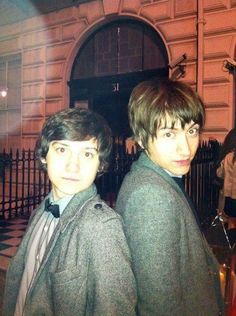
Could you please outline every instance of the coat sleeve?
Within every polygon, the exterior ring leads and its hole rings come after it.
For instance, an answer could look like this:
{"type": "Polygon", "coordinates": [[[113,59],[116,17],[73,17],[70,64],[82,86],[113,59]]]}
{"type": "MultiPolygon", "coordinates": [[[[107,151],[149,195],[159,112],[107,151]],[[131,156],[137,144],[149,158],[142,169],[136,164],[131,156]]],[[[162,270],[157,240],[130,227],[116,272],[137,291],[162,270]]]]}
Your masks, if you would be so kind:
{"type": "Polygon", "coordinates": [[[89,306],[88,310],[92,311],[92,315],[99,315],[103,316],[110,315],[114,316],[118,315],[122,316],[127,315],[135,315],[136,295],[136,287],[131,265],[130,253],[126,241],[121,222],[118,216],[108,220],[97,223],[95,227],[90,252],[88,279],[88,298],[87,303],[89,306]]]}
{"type": "Polygon", "coordinates": [[[148,185],[144,186],[140,185],[136,192],[132,193],[128,200],[125,200],[123,204],[118,199],[117,206],[117,210],[123,214],[126,235],[131,251],[138,291],[138,314],[147,316],[156,315],[185,315],[183,298],[182,293],[182,282],[184,282],[181,278],[183,264],[181,262],[180,245],[181,233],[181,221],[174,197],[169,200],[165,191],[160,188],[158,190],[152,185],[148,185]]]}

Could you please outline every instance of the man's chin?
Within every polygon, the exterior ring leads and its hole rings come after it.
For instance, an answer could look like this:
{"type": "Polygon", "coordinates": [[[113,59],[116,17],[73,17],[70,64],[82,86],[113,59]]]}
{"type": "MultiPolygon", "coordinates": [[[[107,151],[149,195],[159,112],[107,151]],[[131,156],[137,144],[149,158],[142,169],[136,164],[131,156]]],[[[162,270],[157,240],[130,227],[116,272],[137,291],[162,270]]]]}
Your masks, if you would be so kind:
{"type": "Polygon", "coordinates": [[[183,176],[187,174],[189,172],[190,168],[191,167],[184,167],[176,169],[171,172],[172,173],[177,176],[183,176]]]}

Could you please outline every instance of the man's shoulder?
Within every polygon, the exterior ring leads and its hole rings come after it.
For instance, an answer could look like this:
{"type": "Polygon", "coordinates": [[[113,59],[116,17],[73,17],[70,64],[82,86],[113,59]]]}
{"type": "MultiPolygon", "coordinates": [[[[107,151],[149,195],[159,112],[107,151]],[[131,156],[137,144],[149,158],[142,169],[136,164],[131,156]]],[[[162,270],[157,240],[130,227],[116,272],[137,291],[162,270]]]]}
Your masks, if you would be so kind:
{"type": "Polygon", "coordinates": [[[89,202],[85,208],[84,212],[87,218],[91,220],[95,220],[97,222],[105,222],[112,219],[116,219],[120,220],[120,215],[113,209],[104,201],[103,200],[98,198],[90,201],[89,202]]]}
{"type": "Polygon", "coordinates": [[[122,224],[121,217],[118,213],[108,206],[105,201],[101,200],[99,197],[96,197],[87,201],[83,206],[79,208],[74,204],[73,208],[76,208],[77,210],[73,218],[68,218],[64,223],[63,227],[68,227],[68,231],[77,231],[84,236],[94,236],[99,231],[103,230],[107,227],[114,229],[119,230],[122,224]],[[71,223],[68,226],[68,220],[71,223]]]}
{"type": "Polygon", "coordinates": [[[178,186],[174,181],[164,170],[159,172],[155,170],[148,168],[142,167],[135,170],[131,170],[125,177],[120,189],[116,203],[116,208],[119,213],[123,210],[124,206],[130,203],[137,205],[144,203],[149,204],[154,203],[154,201],[166,201],[166,205],[169,200],[169,204],[175,206],[182,202],[182,194],[178,186]]]}
{"type": "Polygon", "coordinates": [[[165,180],[161,175],[150,169],[146,168],[140,168],[137,170],[133,170],[128,173],[125,177],[121,186],[116,203],[116,209],[119,213],[123,212],[126,205],[130,204],[138,206],[144,203],[154,203],[158,196],[159,200],[165,200],[168,198],[174,198],[176,194],[175,190],[171,187],[170,183],[165,180]]]}
{"type": "MultiPolygon", "coordinates": [[[[140,166],[142,167],[131,169],[125,177],[123,183],[123,185],[133,186],[137,185],[137,187],[144,186],[151,186],[149,185],[160,186],[166,185],[168,186],[170,185],[160,172],[158,172],[144,166],[140,166]]],[[[169,177],[168,174],[167,177],[169,177]]]]}
{"type": "Polygon", "coordinates": [[[122,220],[120,215],[116,211],[111,208],[102,200],[90,201],[84,209],[82,213],[82,217],[78,220],[80,224],[79,225],[83,232],[87,235],[95,236],[99,233],[103,231],[104,232],[112,230],[114,234],[116,232],[120,232],[122,228],[122,220]]]}

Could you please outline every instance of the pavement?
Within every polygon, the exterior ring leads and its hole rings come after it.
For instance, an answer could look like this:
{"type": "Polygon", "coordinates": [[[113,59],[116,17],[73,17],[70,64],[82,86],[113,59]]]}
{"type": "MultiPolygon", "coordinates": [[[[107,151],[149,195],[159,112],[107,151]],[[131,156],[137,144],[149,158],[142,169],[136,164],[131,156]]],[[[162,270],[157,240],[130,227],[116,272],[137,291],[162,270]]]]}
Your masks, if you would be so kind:
{"type": "Polygon", "coordinates": [[[21,218],[9,219],[5,220],[1,219],[0,222],[0,316],[2,315],[2,305],[4,289],[6,272],[9,265],[11,259],[15,254],[23,236],[28,223],[28,219],[23,217],[21,218]]]}

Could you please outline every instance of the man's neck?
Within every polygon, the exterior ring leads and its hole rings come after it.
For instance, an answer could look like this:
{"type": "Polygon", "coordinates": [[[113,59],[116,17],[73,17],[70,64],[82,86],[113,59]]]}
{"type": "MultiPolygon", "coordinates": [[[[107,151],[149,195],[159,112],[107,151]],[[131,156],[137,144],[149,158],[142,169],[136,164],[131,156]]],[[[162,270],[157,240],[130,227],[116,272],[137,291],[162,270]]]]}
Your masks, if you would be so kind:
{"type": "Polygon", "coordinates": [[[164,171],[165,169],[165,172],[169,174],[171,177],[182,178],[182,175],[176,175],[172,173],[166,169],[162,168],[164,171]]]}

